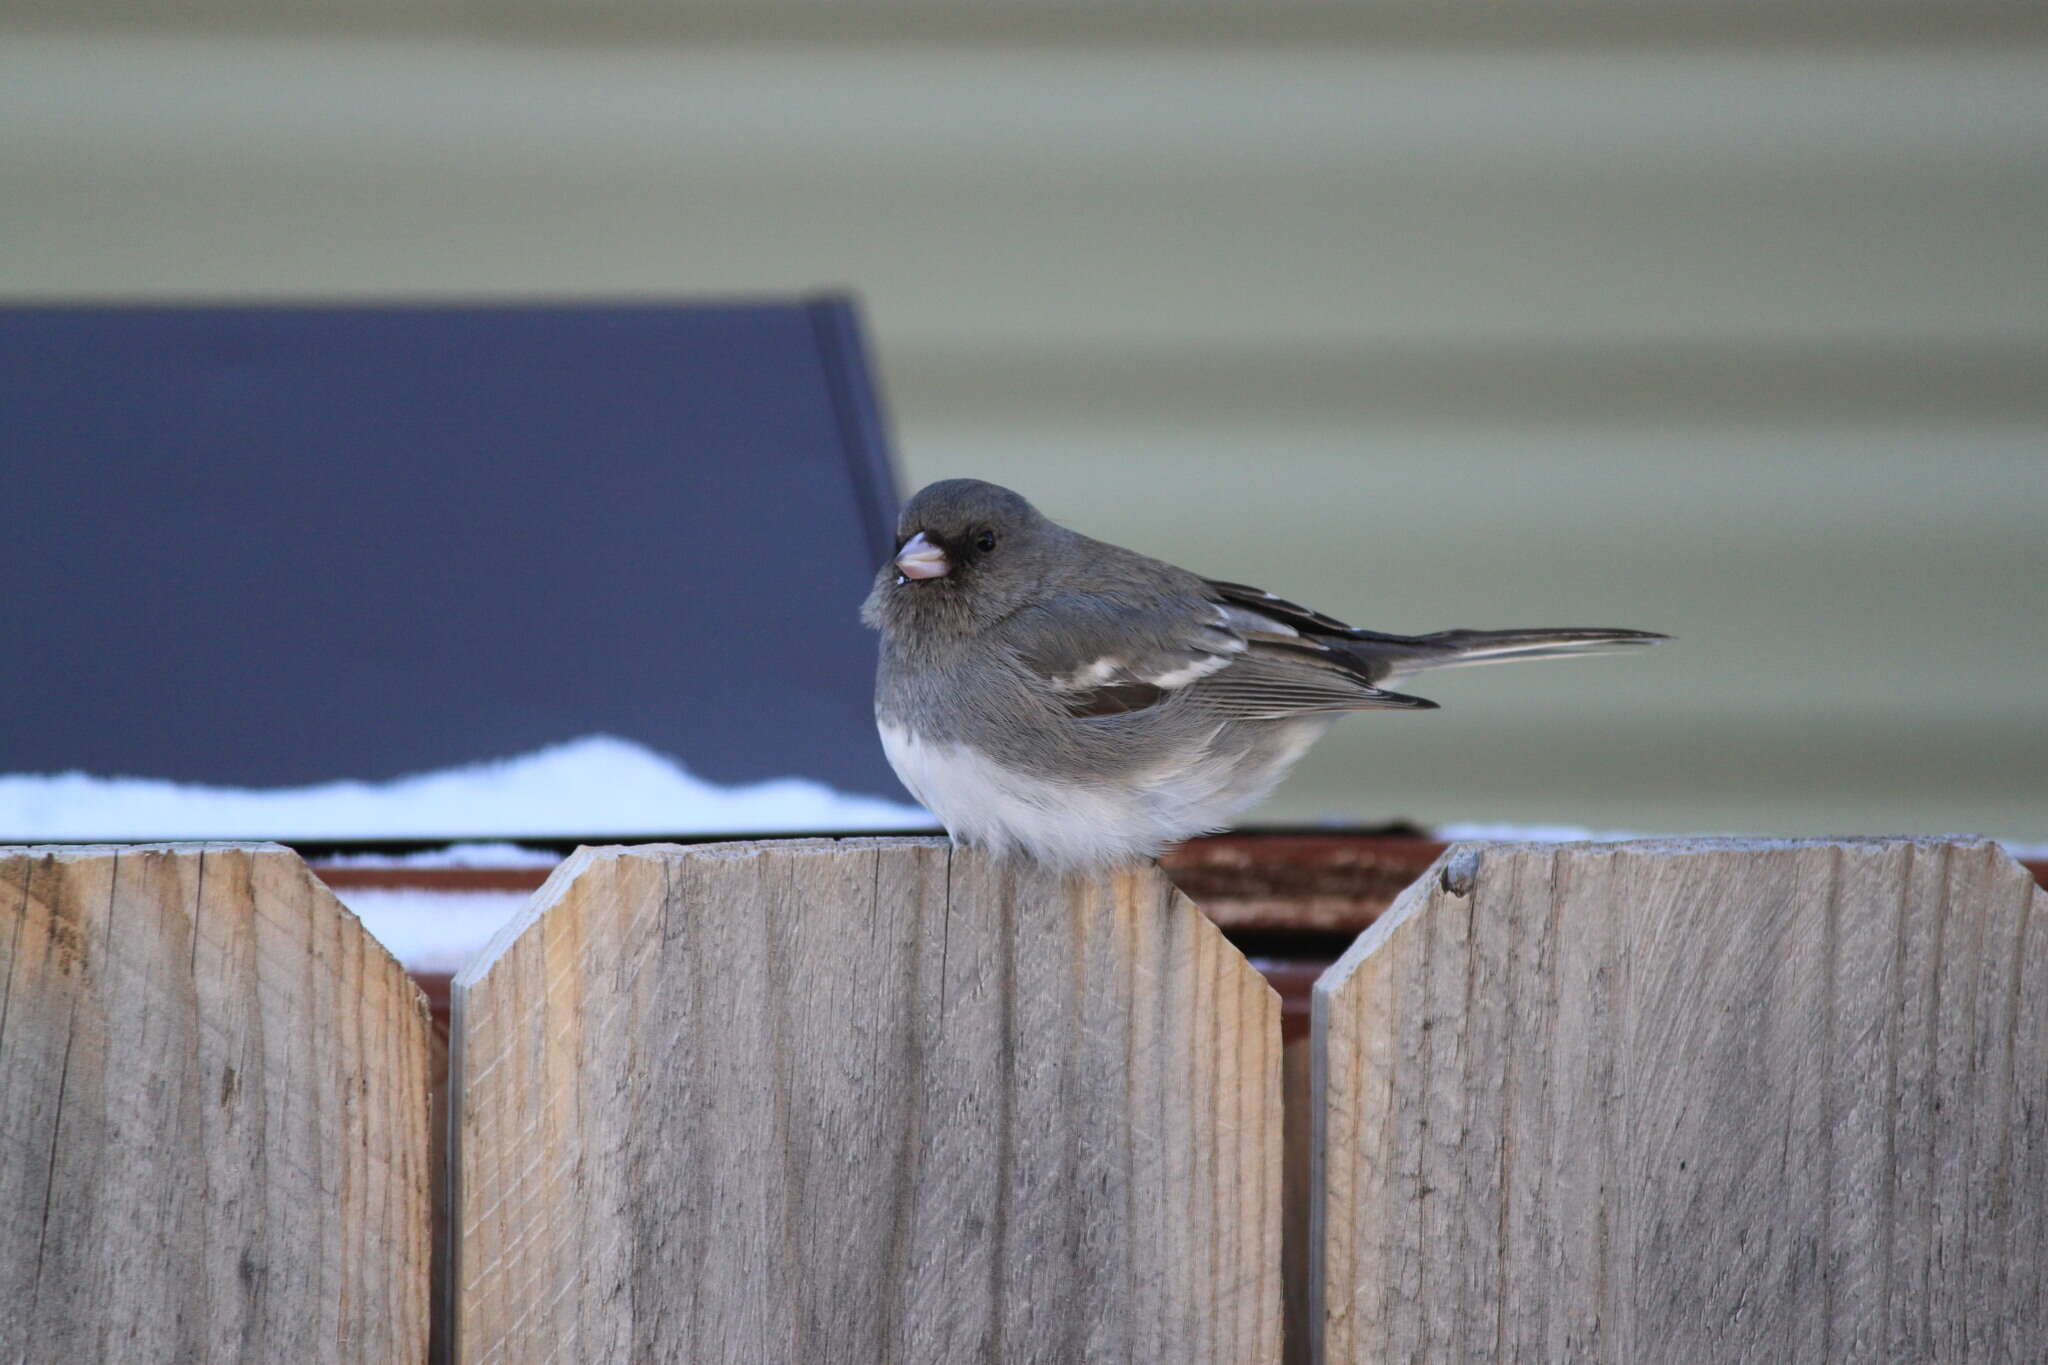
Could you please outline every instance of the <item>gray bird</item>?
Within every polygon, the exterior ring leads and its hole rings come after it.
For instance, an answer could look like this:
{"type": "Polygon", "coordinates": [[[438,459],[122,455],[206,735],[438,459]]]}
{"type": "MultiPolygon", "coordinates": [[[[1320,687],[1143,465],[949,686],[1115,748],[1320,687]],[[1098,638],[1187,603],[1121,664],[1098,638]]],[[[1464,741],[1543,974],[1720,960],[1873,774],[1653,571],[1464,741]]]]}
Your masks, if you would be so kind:
{"type": "Polygon", "coordinates": [[[1257,588],[1212,579],[1063,528],[1010,489],[957,478],[929,485],[908,501],[899,520],[896,555],[878,573],[861,618],[882,633],[875,706],[884,749],[898,777],[959,842],[1077,872],[1149,857],[1179,840],[1219,829],[1265,796],[1343,712],[1379,709],[1433,709],[1436,704],[1380,685],[1423,669],[1602,652],[1666,638],[1634,630],[1572,628],[1442,632],[1408,637],[1358,629],[1257,588]]]}

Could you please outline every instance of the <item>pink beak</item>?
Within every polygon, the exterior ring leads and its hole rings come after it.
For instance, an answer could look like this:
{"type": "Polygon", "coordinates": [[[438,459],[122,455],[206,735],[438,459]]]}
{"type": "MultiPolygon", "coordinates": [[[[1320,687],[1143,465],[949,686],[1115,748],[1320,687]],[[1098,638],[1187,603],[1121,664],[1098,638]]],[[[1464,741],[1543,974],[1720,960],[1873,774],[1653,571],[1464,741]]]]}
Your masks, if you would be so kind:
{"type": "Polygon", "coordinates": [[[950,569],[950,564],[943,549],[928,539],[924,533],[919,532],[903,545],[894,562],[897,570],[904,578],[917,580],[937,578],[946,575],[950,569]]]}

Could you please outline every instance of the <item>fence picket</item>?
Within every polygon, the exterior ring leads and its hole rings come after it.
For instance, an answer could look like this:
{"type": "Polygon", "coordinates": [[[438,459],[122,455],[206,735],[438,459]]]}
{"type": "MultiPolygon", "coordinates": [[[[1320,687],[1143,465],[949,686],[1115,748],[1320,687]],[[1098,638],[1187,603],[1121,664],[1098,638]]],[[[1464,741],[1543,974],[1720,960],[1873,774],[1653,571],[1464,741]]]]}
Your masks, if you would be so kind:
{"type": "Polygon", "coordinates": [[[1873,838],[1839,841],[1650,840],[1631,844],[1458,846],[1409,889],[1317,984],[1313,1033],[1317,1145],[1311,1179],[1311,1291],[1320,1362],[1576,1359],[1639,1362],[2026,1359],[2048,1336],[2042,1281],[2047,1215],[2048,895],[1993,843],[1873,838]]]}
{"type": "Polygon", "coordinates": [[[430,1197],[429,1070],[433,1040],[423,998],[397,965],[288,851],[271,845],[0,848],[0,1302],[0,1359],[11,1362],[164,1361],[422,1362],[427,1358],[430,1197]]]}
{"type": "Polygon", "coordinates": [[[659,1358],[784,1365],[1119,1361],[1258,1365],[1279,1360],[1279,1046],[1277,997],[1155,869],[1077,882],[917,838],[582,850],[561,867],[529,908],[455,983],[459,1123],[457,1345],[463,1363],[659,1358]]]}

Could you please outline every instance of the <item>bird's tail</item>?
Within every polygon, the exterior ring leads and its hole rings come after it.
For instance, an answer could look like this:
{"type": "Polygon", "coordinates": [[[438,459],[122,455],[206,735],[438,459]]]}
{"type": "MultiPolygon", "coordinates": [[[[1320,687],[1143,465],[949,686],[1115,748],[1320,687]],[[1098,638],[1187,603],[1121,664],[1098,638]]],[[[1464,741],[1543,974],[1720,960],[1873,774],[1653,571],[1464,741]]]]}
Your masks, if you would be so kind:
{"type": "Polygon", "coordinates": [[[1612,628],[1534,628],[1510,630],[1452,630],[1417,636],[1400,636],[1360,630],[1351,632],[1357,642],[1352,652],[1371,662],[1376,681],[1430,669],[1547,658],[1600,654],[1653,644],[1669,637],[1658,633],[1612,628]]]}

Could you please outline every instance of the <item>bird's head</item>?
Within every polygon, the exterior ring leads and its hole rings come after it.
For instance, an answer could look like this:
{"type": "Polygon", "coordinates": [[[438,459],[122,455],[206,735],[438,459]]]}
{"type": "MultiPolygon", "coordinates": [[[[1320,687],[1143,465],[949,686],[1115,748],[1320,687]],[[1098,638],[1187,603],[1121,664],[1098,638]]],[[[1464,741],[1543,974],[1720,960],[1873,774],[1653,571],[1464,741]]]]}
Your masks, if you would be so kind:
{"type": "Polygon", "coordinates": [[[863,620],[872,627],[967,631],[1003,618],[1035,599],[1047,581],[1057,541],[1064,533],[1021,496],[1005,488],[978,480],[954,479],[927,485],[905,504],[897,526],[895,554],[880,569],[863,609],[863,620]]]}

